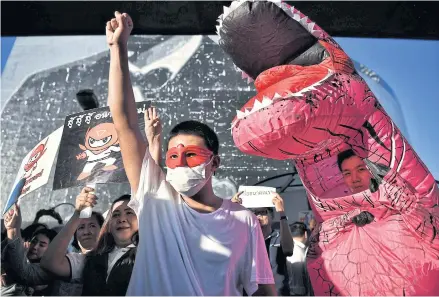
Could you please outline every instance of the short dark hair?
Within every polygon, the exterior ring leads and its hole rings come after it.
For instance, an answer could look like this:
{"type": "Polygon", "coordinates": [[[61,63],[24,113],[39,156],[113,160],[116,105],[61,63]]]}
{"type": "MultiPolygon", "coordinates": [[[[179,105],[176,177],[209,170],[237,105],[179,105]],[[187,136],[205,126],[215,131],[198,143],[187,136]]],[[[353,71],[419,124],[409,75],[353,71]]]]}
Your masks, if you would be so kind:
{"type": "MultiPolygon", "coordinates": [[[[98,212],[93,211],[92,214],[93,217],[94,215],[98,223],[99,227],[103,227],[102,226],[104,222],[104,218],[102,214],[98,212]]],[[[82,250],[81,249],[78,242],[77,237],[77,231],[75,231],[73,240],[71,244],[75,249],[80,250],[82,250]]]]}
{"type": "Polygon", "coordinates": [[[294,237],[303,237],[305,234],[307,230],[307,225],[301,222],[294,222],[294,223],[290,225],[290,230],[293,238],[294,237]]]}
{"type": "Polygon", "coordinates": [[[347,159],[352,158],[350,157],[356,156],[355,152],[351,149],[348,149],[338,154],[337,158],[337,162],[339,170],[342,171],[342,167],[341,167],[343,162],[347,159]]]}
{"type": "Polygon", "coordinates": [[[34,223],[30,225],[23,229],[21,234],[24,242],[29,241],[32,239],[35,232],[38,228],[48,229],[48,227],[46,224],[42,223],[34,223]]]}
{"type": "Polygon", "coordinates": [[[45,228],[41,229],[40,229],[34,232],[33,236],[32,234],[32,239],[38,235],[41,235],[39,234],[46,236],[50,241],[50,242],[55,238],[58,233],[54,230],[45,228]]]}
{"type": "Polygon", "coordinates": [[[173,137],[180,135],[191,135],[198,136],[204,139],[205,144],[208,149],[214,153],[214,155],[218,155],[219,147],[219,142],[218,137],[214,130],[207,125],[203,123],[194,120],[185,121],[180,123],[173,127],[169,134],[168,144],[173,137]]]}

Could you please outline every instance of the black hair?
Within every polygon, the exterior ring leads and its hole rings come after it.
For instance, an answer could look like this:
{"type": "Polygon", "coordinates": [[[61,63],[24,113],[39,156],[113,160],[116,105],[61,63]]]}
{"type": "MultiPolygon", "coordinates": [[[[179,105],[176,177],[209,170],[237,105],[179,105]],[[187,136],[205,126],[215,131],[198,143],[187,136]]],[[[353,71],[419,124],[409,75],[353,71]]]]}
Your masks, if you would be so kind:
{"type": "MultiPolygon", "coordinates": [[[[94,215],[96,219],[99,226],[99,227],[103,227],[102,226],[104,222],[104,218],[102,214],[98,212],[93,211],[92,214],[93,217],[94,215]]],[[[75,249],[80,250],[82,250],[81,249],[78,242],[77,237],[77,231],[75,231],[73,240],[71,244],[75,249]]]]}
{"type": "Polygon", "coordinates": [[[219,147],[219,142],[218,137],[214,130],[207,125],[197,121],[191,120],[189,121],[185,121],[180,123],[173,127],[169,134],[168,144],[173,137],[180,135],[192,135],[201,137],[204,141],[207,148],[215,154],[213,155],[218,155],[219,147]]]}
{"type": "Polygon", "coordinates": [[[38,228],[49,229],[47,225],[43,223],[34,223],[24,228],[21,234],[24,242],[30,241],[33,237],[34,232],[35,233],[38,228]]]}
{"type": "Polygon", "coordinates": [[[267,207],[268,214],[269,213],[272,217],[274,214],[274,208],[272,207],[267,207]]]}
{"type": "Polygon", "coordinates": [[[342,171],[342,167],[341,166],[343,162],[347,159],[352,158],[350,157],[356,156],[355,152],[351,149],[348,149],[338,154],[337,159],[337,164],[340,171],[342,171]]]}
{"type": "Polygon", "coordinates": [[[32,239],[38,235],[41,235],[39,234],[46,236],[50,241],[50,242],[56,237],[57,233],[56,231],[51,229],[45,228],[41,229],[40,229],[34,232],[33,236],[32,234],[32,239]]]}
{"type": "MultiPolygon", "coordinates": [[[[127,194],[123,195],[115,200],[112,203],[100,232],[97,245],[94,251],[88,255],[92,256],[97,254],[98,255],[111,252],[116,245],[114,238],[109,229],[109,222],[112,218],[113,208],[116,203],[122,201],[130,201],[131,195],[127,194]]],[[[138,245],[138,231],[136,231],[131,240],[133,244],[138,245]]]]}
{"type": "Polygon", "coordinates": [[[294,237],[303,237],[307,231],[307,225],[301,222],[294,222],[294,223],[290,225],[290,230],[293,238],[294,237]]]}

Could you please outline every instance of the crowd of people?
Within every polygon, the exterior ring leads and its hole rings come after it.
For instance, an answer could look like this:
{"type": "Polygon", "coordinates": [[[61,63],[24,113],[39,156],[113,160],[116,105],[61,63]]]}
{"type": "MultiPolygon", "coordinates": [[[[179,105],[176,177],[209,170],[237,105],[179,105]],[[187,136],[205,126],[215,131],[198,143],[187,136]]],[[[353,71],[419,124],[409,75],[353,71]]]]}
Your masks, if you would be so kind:
{"type": "MultiPolygon", "coordinates": [[[[212,129],[203,123],[192,121],[181,122],[171,130],[166,148],[166,175],[160,166],[162,129],[158,112],[152,106],[145,114],[145,139],[140,131],[128,66],[127,44],[133,25],[129,15],[117,13],[106,25],[107,42],[110,48],[110,59],[108,103],[119,138],[124,165],[132,191],[114,200],[105,218],[98,212],[93,212],[91,218],[80,218],[81,210],[98,204],[98,198],[91,187],[84,187],[77,196],[74,215],[58,232],[43,224],[35,223],[22,230],[20,208],[17,204],[4,217],[5,231],[2,235],[2,295],[114,296],[131,295],[256,295],[313,296],[313,289],[306,268],[306,258],[312,231],[303,223],[289,221],[285,213],[283,198],[278,194],[273,194],[273,208],[247,209],[241,205],[240,192],[230,200],[217,197],[213,191],[211,178],[220,165],[218,137],[212,129]],[[274,210],[280,215],[280,228],[273,228],[274,210]]],[[[371,187],[371,176],[364,162],[350,150],[340,154],[338,164],[347,184],[354,194],[371,187]]],[[[374,220],[372,214],[363,220],[374,220]]]]}

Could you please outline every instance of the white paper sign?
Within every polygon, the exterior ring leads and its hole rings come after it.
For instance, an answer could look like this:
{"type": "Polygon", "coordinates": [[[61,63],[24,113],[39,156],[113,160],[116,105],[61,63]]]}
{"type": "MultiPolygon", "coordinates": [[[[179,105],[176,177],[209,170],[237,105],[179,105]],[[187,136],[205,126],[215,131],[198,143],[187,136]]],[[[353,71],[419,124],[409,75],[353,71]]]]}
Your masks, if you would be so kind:
{"type": "Polygon", "coordinates": [[[27,155],[23,160],[14,183],[14,187],[22,178],[27,179],[19,197],[20,198],[29,193],[44,185],[48,182],[52,167],[54,163],[55,157],[58,151],[63,129],[63,127],[61,127],[39,142],[27,155]]]}
{"type": "Polygon", "coordinates": [[[243,192],[239,197],[242,201],[242,205],[247,208],[273,207],[274,207],[272,200],[273,200],[273,193],[276,193],[276,188],[271,187],[257,186],[240,186],[237,192],[243,192]]]}

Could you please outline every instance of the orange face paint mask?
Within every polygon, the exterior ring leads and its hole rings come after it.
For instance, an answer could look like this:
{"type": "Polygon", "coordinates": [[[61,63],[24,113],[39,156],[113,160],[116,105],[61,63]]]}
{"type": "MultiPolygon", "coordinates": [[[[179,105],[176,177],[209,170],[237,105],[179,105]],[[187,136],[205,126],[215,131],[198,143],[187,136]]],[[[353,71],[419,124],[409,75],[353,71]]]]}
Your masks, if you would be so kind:
{"type": "Polygon", "coordinates": [[[195,167],[207,162],[213,156],[213,152],[205,148],[193,145],[189,145],[185,147],[185,146],[181,144],[176,147],[169,149],[166,155],[166,167],[173,169],[177,167],[191,167],[189,168],[195,167]]]}

